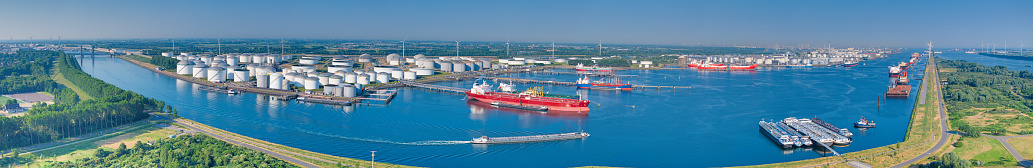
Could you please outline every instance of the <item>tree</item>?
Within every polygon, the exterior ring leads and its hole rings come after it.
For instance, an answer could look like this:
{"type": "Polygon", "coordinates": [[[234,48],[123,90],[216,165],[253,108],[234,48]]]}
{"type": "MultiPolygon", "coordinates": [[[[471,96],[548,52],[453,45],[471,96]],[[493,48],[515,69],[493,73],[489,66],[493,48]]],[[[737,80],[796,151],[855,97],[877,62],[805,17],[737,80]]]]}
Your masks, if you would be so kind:
{"type": "Polygon", "coordinates": [[[106,157],[110,152],[104,150],[100,148],[98,148],[94,153],[94,157],[101,158],[106,157]]]}
{"type": "Polygon", "coordinates": [[[173,109],[173,115],[172,113],[173,118],[179,118],[178,111],[177,109],[173,109]]]}
{"type": "Polygon", "coordinates": [[[120,143],[120,144],[116,150],[115,149],[115,154],[116,156],[120,156],[126,154],[128,151],[126,145],[124,143],[120,143]]]}

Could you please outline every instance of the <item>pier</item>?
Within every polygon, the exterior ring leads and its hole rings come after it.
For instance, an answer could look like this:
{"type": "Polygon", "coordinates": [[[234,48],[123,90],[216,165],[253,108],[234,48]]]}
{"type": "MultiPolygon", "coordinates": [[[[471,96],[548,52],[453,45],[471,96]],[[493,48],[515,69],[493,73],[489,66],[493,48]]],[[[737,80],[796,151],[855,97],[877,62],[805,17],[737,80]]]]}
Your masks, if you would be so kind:
{"type": "Polygon", "coordinates": [[[486,77],[488,76],[482,78],[497,80],[495,81],[509,81],[523,83],[547,84],[556,85],[573,86],[576,84],[572,82],[564,82],[550,81],[546,81],[527,79],[514,78],[496,77],[486,77]]]}
{"type": "Polygon", "coordinates": [[[401,83],[405,85],[406,86],[425,89],[444,92],[456,93],[461,94],[465,94],[468,89],[444,86],[428,84],[411,81],[402,81],[401,83]]]}
{"type": "Polygon", "coordinates": [[[541,74],[562,75],[569,75],[590,76],[596,77],[603,76],[614,76],[622,78],[635,77],[637,77],[637,75],[618,75],[610,73],[593,73],[587,72],[583,73],[571,72],[562,72],[542,71],[535,71],[537,72],[530,72],[532,73],[537,74],[541,74]]]}

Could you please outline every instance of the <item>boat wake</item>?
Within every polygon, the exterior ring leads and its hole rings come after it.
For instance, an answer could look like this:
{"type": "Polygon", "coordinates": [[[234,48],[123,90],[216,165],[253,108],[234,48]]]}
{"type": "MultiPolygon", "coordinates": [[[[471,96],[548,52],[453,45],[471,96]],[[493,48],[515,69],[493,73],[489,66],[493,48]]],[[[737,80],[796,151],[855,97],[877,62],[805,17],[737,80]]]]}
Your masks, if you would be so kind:
{"type": "Polygon", "coordinates": [[[390,144],[402,145],[425,146],[449,145],[468,144],[471,142],[469,141],[457,141],[435,140],[420,141],[410,142],[400,142],[380,139],[362,138],[354,137],[350,137],[314,132],[300,129],[296,129],[306,133],[330,137],[355,141],[359,141],[390,144]]]}

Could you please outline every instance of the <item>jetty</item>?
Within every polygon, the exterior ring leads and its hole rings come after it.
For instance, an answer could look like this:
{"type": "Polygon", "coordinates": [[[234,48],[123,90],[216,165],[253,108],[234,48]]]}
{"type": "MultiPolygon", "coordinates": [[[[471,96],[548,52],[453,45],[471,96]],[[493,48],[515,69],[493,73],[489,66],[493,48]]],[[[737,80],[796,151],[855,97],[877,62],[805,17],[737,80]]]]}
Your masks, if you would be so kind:
{"type": "Polygon", "coordinates": [[[444,86],[429,84],[422,83],[411,81],[403,81],[399,83],[401,83],[406,86],[411,87],[425,89],[443,92],[456,93],[461,94],[465,94],[468,89],[444,86]]]}

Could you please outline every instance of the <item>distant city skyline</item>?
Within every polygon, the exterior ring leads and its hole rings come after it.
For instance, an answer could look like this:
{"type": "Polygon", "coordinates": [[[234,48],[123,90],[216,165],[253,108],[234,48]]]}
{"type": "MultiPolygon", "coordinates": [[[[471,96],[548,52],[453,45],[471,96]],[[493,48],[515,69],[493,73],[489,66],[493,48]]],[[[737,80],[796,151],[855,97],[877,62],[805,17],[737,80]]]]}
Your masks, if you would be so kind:
{"type": "Polygon", "coordinates": [[[253,38],[399,40],[408,37],[408,41],[496,41],[578,43],[636,44],[726,46],[738,45],[753,46],[825,46],[830,40],[833,46],[874,47],[923,47],[931,40],[936,47],[956,47],[979,48],[981,43],[997,43],[1000,50],[1006,41],[1010,48],[1017,48],[1020,41],[1027,43],[1033,41],[1033,10],[1024,9],[1033,6],[1033,1],[795,1],[788,3],[784,1],[583,1],[370,1],[187,1],[22,1],[4,2],[0,7],[0,15],[5,18],[0,29],[0,42],[15,39],[128,39],[201,38],[253,38]]]}

